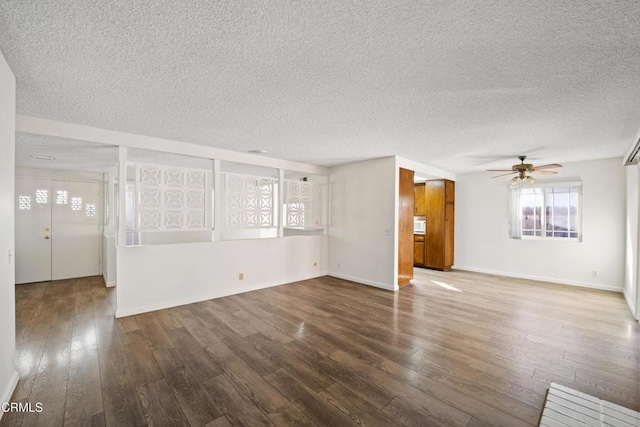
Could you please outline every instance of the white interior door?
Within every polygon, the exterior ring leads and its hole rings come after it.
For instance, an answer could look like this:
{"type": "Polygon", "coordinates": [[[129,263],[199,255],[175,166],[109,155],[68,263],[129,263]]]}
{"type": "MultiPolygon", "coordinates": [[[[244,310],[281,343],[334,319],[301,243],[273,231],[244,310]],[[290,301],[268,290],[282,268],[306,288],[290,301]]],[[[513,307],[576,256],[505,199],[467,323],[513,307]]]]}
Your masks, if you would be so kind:
{"type": "Polygon", "coordinates": [[[51,189],[55,199],[52,205],[52,280],[99,275],[100,270],[101,223],[100,218],[100,184],[96,182],[82,182],[60,181],[53,180],[51,189]]]}
{"type": "Polygon", "coordinates": [[[48,281],[52,279],[51,225],[51,181],[39,179],[16,178],[16,202],[15,213],[16,239],[15,244],[16,261],[15,283],[26,283],[48,281]]]}

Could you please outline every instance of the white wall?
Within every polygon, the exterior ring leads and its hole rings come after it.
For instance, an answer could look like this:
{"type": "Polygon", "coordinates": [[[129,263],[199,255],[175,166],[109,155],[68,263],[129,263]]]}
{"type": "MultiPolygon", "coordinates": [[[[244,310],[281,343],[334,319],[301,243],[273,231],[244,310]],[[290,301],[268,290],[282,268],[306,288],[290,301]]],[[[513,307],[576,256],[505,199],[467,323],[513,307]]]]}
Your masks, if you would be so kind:
{"type": "Polygon", "coordinates": [[[15,175],[21,177],[40,178],[57,180],[80,181],[94,181],[102,183],[103,179],[103,174],[101,173],[81,171],[72,171],[55,169],[39,168],[17,167],[15,169],[15,175]]]}
{"type": "Polygon", "coordinates": [[[626,211],[625,234],[626,251],[625,264],[625,270],[624,295],[632,313],[636,319],[640,319],[640,294],[638,291],[638,270],[640,255],[638,252],[638,241],[639,201],[639,181],[640,177],[638,165],[626,166],[626,211]]]}
{"type": "Polygon", "coordinates": [[[117,247],[118,276],[117,295],[117,317],[125,316],[249,291],[325,275],[327,262],[327,235],[280,238],[132,247],[117,247]],[[239,280],[239,273],[244,273],[244,280],[239,280]]]}
{"type": "Polygon", "coordinates": [[[117,258],[116,245],[116,239],[114,234],[102,234],[102,272],[106,287],[111,287],[116,286],[117,279],[116,278],[116,262],[117,258]]]}
{"type": "Polygon", "coordinates": [[[579,180],[583,181],[582,214],[582,242],[539,240],[514,240],[509,238],[508,201],[507,179],[492,179],[490,173],[484,172],[456,175],[455,268],[611,290],[622,291],[624,282],[625,244],[625,170],[620,159],[609,159],[565,164],[558,175],[552,178],[540,178],[539,182],[566,181],[579,180]],[[592,270],[598,270],[598,277],[592,277],[592,270]]]}
{"type": "Polygon", "coordinates": [[[395,247],[397,201],[396,160],[393,156],[332,167],[329,174],[330,192],[329,258],[329,274],[337,277],[391,290],[397,290],[396,260],[395,247]]]}
{"type": "MultiPolygon", "coordinates": [[[[15,242],[14,234],[15,222],[14,212],[15,170],[15,78],[1,53],[0,56],[0,373],[0,403],[8,402],[19,379],[15,367],[15,266],[14,262],[15,242]]],[[[4,413],[0,410],[0,419],[4,413]]]]}

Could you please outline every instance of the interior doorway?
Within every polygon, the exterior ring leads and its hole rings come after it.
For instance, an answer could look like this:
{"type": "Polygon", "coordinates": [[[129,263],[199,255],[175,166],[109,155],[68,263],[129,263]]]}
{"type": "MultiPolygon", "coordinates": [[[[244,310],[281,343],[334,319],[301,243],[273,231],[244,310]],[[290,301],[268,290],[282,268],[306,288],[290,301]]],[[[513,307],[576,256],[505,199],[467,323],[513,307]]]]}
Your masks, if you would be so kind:
{"type": "Polygon", "coordinates": [[[16,284],[28,283],[100,275],[100,270],[102,225],[101,220],[101,186],[99,182],[57,180],[53,179],[16,177],[16,241],[15,245],[16,261],[16,284]]]}

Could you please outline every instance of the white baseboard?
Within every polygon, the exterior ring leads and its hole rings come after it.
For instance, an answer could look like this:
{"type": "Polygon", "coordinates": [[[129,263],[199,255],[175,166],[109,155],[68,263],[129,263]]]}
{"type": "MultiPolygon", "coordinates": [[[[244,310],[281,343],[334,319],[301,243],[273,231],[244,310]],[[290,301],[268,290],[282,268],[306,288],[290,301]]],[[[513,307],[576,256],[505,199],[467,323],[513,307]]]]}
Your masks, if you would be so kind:
{"type": "MultiPolygon", "coordinates": [[[[7,403],[5,402],[10,402],[11,397],[18,383],[19,379],[19,375],[17,371],[14,371],[13,375],[12,375],[8,384],[3,393],[0,397],[0,404],[7,403]]],[[[0,421],[4,413],[3,411],[0,411],[0,421]]]]}
{"type": "Polygon", "coordinates": [[[489,274],[506,277],[518,278],[539,281],[556,284],[560,284],[580,287],[617,292],[623,292],[623,288],[619,287],[575,281],[567,281],[567,280],[550,277],[537,276],[531,275],[500,271],[471,267],[454,265],[454,270],[461,270],[489,274]]]}
{"type": "Polygon", "coordinates": [[[109,281],[106,274],[104,273],[102,274],[105,285],[107,287],[112,287],[116,286],[116,281],[109,281]]]}
{"type": "Polygon", "coordinates": [[[396,291],[400,288],[396,285],[391,285],[384,283],[372,281],[339,273],[333,272],[328,272],[327,275],[338,278],[370,286],[392,291],[396,291]]]}
{"type": "Polygon", "coordinates": [[[636,320],[640,320],[640,314],[632,300],[624,288],[623,293],[624,297],[628,305],[633,316],[636,320]]]}
{"type": "Polygon", "coordinates": [[[230,288],[226,289],[219,289],[209,293],[177,300],[165,301],[147,305],[133,307],[122,309],[117,307],[115,317],[118,318],[160,310],[199,302],[222,297],[239,294],[272,287],[279,286],[290,283],[312,279],[327,275],[326,271],[311,275],[307,275],[282,282],[262,284],[258,284],[239,290],[230,288]]]}

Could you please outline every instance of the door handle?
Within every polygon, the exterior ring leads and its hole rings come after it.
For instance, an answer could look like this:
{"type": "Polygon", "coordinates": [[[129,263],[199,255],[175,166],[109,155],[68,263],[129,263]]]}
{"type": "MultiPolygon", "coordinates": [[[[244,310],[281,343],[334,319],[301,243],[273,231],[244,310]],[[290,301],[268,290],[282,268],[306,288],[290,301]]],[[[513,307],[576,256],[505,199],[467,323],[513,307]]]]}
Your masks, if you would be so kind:
{"type": "Polygon", "coordinates": [[[46,232],[50,231],[50,228],[49,227],[45,227],[44,230],[44,231],[48,231],[46,232]]]}
{"type": "Polygon", "coordinates": [[[49,235],[45,235],[44,238],[44,239],[48,239],[46,240],[50,239],[50,236],[49,235]]]}

